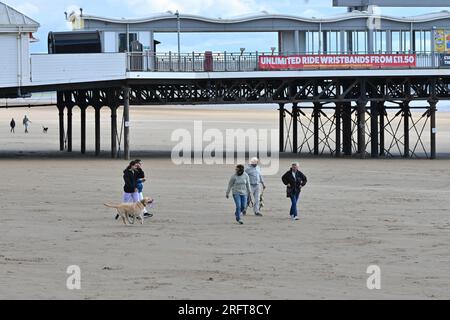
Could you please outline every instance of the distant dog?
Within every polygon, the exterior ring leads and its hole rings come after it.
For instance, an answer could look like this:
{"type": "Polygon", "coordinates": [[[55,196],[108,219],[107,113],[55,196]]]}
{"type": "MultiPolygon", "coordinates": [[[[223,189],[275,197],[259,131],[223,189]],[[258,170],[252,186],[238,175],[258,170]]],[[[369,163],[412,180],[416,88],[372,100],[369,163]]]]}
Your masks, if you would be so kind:
{"type": "Polygon", "coordinates": [[[43,130],[44,135],[45,134],[48,133],[48,129],[50,128],[42,126],[43,130]]]}
{"type": "Polygon", "coordinates": [[[140,218],[141,224],[145,223],[144,222],[144,210],[147,205],[152,203],[153,199],[146,197],[142,200],[134,203],[124,203],[116,205],[104,204],[105,206],[111,208],[116,208],[117,212],[122,219],[125,225],[127,224],[126,220],[130,217],[140,218]]]}

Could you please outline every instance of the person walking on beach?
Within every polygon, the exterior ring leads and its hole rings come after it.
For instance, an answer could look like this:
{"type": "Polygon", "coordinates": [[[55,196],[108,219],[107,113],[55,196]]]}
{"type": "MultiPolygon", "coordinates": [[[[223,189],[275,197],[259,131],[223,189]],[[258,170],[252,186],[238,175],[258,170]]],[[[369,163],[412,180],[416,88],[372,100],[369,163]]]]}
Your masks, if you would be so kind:
{"type": "Polygon", "coordinates": [[[16,124],[14,119],[13,117],[10,123],[10,131],[11,133],[15,133],[15,128],[16,124]]]}
{"type": "Polygon", "coordinates": [[[137,168],[137,164],[135,161],[131,161],[127,168],[123,171],[124,188],[123,189],[124,191],[122,201],[123,203],[134,202],[138,202],[139,200],[139,196],[138,192],[136,174],[137,168]]]}
{"type": "MultiPolygon", "coordinates": [[[[123,190],[122,203],[128,203],[132,202],[134,203],[140,201],[138,192],[136,175],[137,165],[136,161],[131,161],[127,167],[123,172],[123,176],[124,184],[123,190]]],[[[116,220],[120,217],[117,213],[116,220]]]]}
{"type": "Polygon", "coordinates": [[[23,124],[25,128],[25,133],[28,133],[28,127],[31,122],[25,114],[23,121],[23,124]]]}
{"type": "MultiPolygon", "coordinates": [[[[255,216],[262,216],[260,209],[260,201],[262,189],[266,188],[260,167],[258,166],[259,162],[259,158],[253,157],[250,161],[249,165],[245,171],[248,175],[250,180],[251,192],[254,200],[253,209],[255,216]]],[[[246,208],[243,212],[244,216],[248,208],[249,203],[248,201],[246,208]]]]}
{"type": "Polygon", "coordinates": [[[241,215],[242,211],[246,209],[247,203],[247,196],[252,197],[250,183],[250,179],[247,173],[245,173],[245,169],[243,165],[237,165],[235,169],[236,173],[230,178],[226,194],[226,198],[229,198],[230,191],[232,191],[232,195],[235,203],[236,208],[235,215],[237,222],[242,225],[241,215]]]}
{"type": "MultiPolygon", "coordinates": [[[[142,168],[142,160],[136,158],[135,163],[136,161],[136,166],[135,175],[137,186],[139,198],[139,200],[143,200],[144,199],[143,192],[144,182],[146,182],[145,174],[142,168]]],[[[151,217],[154,215],[149,213],[146,207],[145,206],[144,213],[144,217],[147,218],[151,217]]]]}
{"type": "Polygon", "coordinates": [[[285,173],[282,177],[282,181],[287,188],[287,197],[290,198],[291,202],[290,216],[293,221],[298,220],[298,215],[297,204],[300,197],[301,189],[306,185],[307,181],[306,177],[299,169],[299,163],[293,163],[290,170],[285,173]]]}

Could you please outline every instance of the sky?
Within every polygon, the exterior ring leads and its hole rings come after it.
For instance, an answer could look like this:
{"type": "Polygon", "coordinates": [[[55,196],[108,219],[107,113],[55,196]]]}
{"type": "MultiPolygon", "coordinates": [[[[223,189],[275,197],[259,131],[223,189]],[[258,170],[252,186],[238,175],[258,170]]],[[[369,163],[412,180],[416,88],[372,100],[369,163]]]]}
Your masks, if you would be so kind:
{"type": "MultiPolygon", "coordinates": [[[[82,7],[85,14],[100,16],[120,18],[136,18],[150,16],[160,13],[179,10],[180,14],[192,14],[205,16],[213,18],[228,18],[250,14],[257,14],[263,11],[274,14],[286,14],[317,18],[346,12],[346,8],[332,8],[332,0],[231,0],[0,0],[3,2],[22,12],[40,23],[41,27],[36,35],[41,40],[32,45],[31,52],[47,52],[46,38],[49,31],[65,31],[71,29],[65,20],[64,12],[78,11],[82,7]]],[[[182,52],[201,52],[206,50],[219,51],[225,50],[238,52],[243,46],[248,51],[270,51],[271,46],[277,46],[276,34],[261,34],[181,34],[181,40],[182,52]]],[[[450,8],[382,8],[377,11],[388,15],[399,16],[409,16],[449,9],[450,8]]],[[[175,34],[157,34],[156,39],[163,42],[158,51],[176,51],[177,42],[175,34]]]]}

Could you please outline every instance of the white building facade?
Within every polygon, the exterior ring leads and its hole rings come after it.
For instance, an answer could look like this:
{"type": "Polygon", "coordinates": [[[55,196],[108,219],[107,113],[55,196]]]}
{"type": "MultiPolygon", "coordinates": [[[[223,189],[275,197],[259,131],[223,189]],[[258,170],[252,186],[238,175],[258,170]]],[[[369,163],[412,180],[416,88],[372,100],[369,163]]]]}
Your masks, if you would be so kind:
{"type": "Polygon", "coordinates": [[[22,87],[30,84],[30,55],[29,51],[30,43],[34,39],[32,33],[37,31],[39,27],[39,23],[5,4],[0,2],[0,87],[22,87]]]}

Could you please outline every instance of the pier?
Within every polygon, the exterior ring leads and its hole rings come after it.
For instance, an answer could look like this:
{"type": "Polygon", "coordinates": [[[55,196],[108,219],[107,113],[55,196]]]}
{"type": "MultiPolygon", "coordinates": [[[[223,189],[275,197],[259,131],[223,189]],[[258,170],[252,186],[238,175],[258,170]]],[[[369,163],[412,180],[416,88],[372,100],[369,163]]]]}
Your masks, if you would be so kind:
{"type": "Polygon", "coordinates": [[[15,97],[50,91],[57,91],[60,151],[72,152],[72,113],[75,107],[81,109],[81,153],[86,153],[86,108],[93,107],[95,111],[95,154],[100,155],[100,112],[111,112],[111,158],[118,158],[118,143],[123,141],[124,159],[130,158],[130,107],[138,105],[258,104],[273,104],[278,110],[280,152],[340,157],[373,157],[436,158],[436,115],[438,102],[450,99],[450,55],[436,40],[440,33],[449,34],[450,12],[442,12],[411,18],[397,18],[386,16],[375,16],[369,11],[351,10],[344,15],[320,19],[315,19],[282,15],[259,15],[245,18],[225,20],[186,15],[180,17],[184,32],[277,32],[279,45],[270,51],[252,52],[204,52],[178,53],[157,51],[155,32],[177,32],[176,17],[170,15],[134,20],[118,20],[74,13],[67,18],[74,24],[74,38],[82,31],[99,33],[97,46],[102,52],[58,54],[31,54],[28,67],[20,66],[19,83],[15,73],[9,81],[0,82],[0,98],[15,97]],[[117,123],[118,106],[123,106],[123,122],[121,126],[117,123]],[[375,18],[379,20],[375,26],[368,26],[367,21],[375,18]],[[116,42],[118,38],[126,39],[131,47],[116,42]]]}

